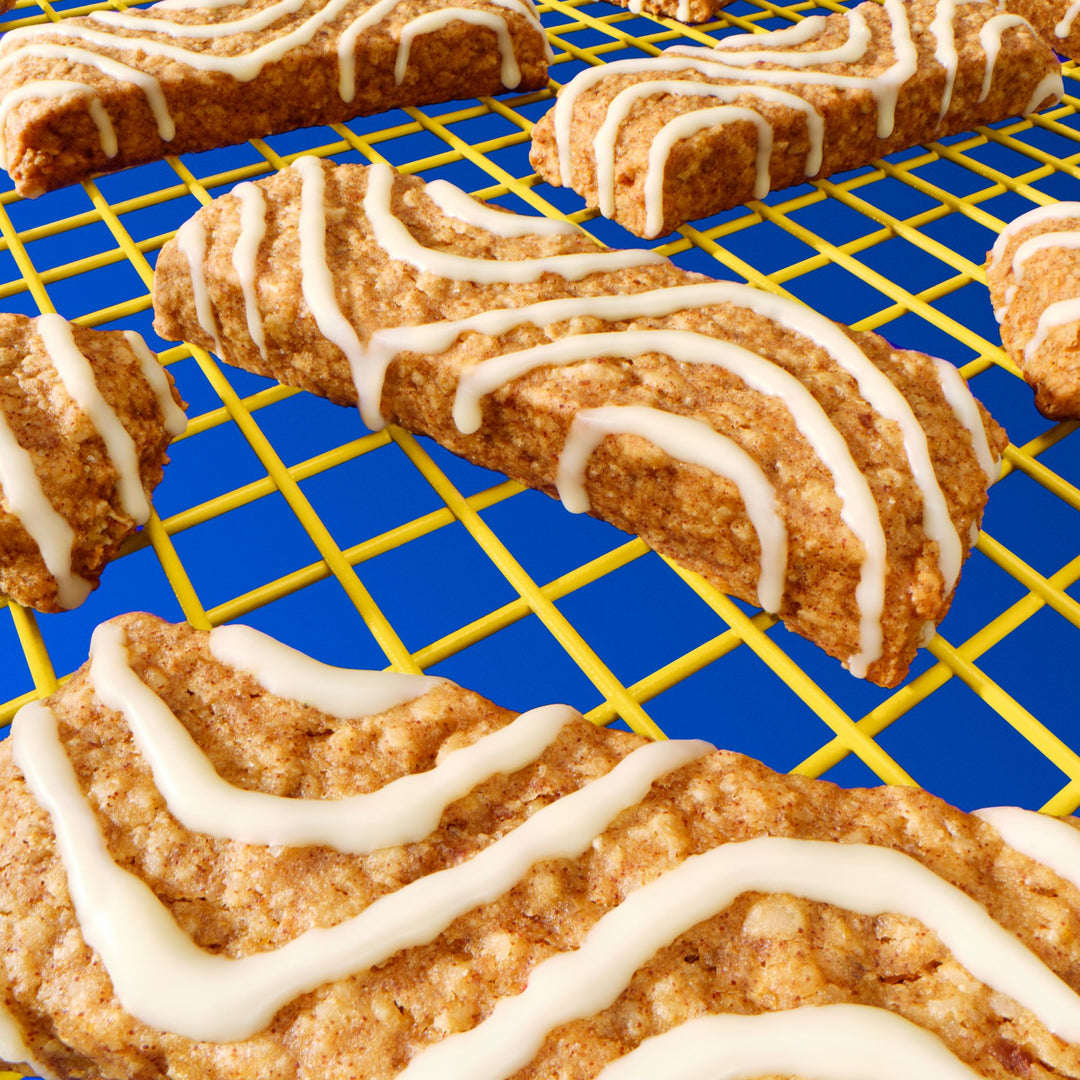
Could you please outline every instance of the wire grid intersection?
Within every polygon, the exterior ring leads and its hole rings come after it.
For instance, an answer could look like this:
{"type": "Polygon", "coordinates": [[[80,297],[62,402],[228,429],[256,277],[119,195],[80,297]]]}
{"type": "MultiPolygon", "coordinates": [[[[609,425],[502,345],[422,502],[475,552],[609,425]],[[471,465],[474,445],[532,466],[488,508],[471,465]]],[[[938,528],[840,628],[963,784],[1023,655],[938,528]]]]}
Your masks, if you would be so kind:
{"type": "MultiPolygon", "coordinates": [[[[131,540],[83,610],[42,617],[5,602],[0,723],[8,724],[20,705],[51,692],[84,658],[93,624],[138,607],[204,627],[243,619],[337,664],[437,671],[517,709],[564,697],[601,723],[621,722],[649,735],[702,735],[781,767],[849,782],[921,783],[961,804],[1011,801],[1071,814],[1080,804],[1080,746],[1065,660],[1080,643],[1078,446],[1072,423],[1051,425],[1034,411],[1030,392],[1000,346],[985,290],[982,259],[1005,221],[1080,188],[1080,89],[1074,64],[1064,66],[1068,96],[1055,109],[911,149],[848,174],[782,191],[706,221],[690,223],[653,246],[684,266],[797,298],[835,318],[955,362],[1013,438],[977,547],[964,570],[952,611],[902,687],[891,692],[864,685],[777,624],[605,525],[566,514],[554,503],[398,430],[368,432],[354,413],[224,366],[201,350],[162,342],[151,333],[150,289],[156,253],[190,213],[239,182],[265,176],[309,152],[338,161],[387,161],[402,172],[449,180],[500,206],[569,219],[612,247],[642,243],[531,173],[528,136],[560,85],[587,66],[734,32],[753,32],[852,5],[831,0],[780,5],[766,0],[737,0],[711,23],[695,28],[586,0],[548,0],[538,6],[556,54],[547,91],[392,112],[133,169],[29,202],[0,191],[0,293],[8,310],[56,311],[85,325],[139,330],[160,352],[189,404],[190,429],[176,444],[149,524],[131,540]]],[[[125,3],[77,5],[20,1],[0,26],[26,25],[125,3]]]]}

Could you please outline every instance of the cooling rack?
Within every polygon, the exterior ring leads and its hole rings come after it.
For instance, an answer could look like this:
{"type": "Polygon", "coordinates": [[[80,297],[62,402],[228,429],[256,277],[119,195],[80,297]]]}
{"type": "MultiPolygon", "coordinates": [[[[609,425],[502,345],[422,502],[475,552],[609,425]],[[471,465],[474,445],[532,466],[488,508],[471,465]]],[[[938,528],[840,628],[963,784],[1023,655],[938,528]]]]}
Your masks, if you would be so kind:
{"type": "MultiPolygon", "coordinates": [[[[400,111],[130,170],[28,201],[0,188],[0,307],[31,314],[52,309],[87,326],[138,329],[160,353],[189,405],[190,425],[155,496],[155,514],[80,610],[44,617],[0,600],[0,725],[24,703],[47,694],[84,660],[92,627],[114,614],[138,608],[203,627],[239,619],[334,664],[433,671],[519,710],[554,700],[570,701],[599,723],[622,723],[645,733],[702,736],[783,769],[854,783],[918,783],[964,807],[1006,802],[1071,814],[1080,804],[1080,746],[1072,658],[1080,653],[1080,441],[1074,423],[1050,424],[1035,411],[1030,391],[1001,349],[984,284],[982,260],[1004,222],[1037,204],[1080,196],[1080,124],[1075,65],[1064,67],[1068,97],[1055,109],[923,146],[685,227],[653,245],[685,267],[794,296],[828,315],[954,362],[1013,439],[952,610],[900,689],[889,692],[860,682],[759,611],[732,600],[627,536],[398,430],[368,432],[356,413],[218,364],[212,356],[153,336],[149,292],[155,255],[184,219],[237,182],[267,175],[305,152],[342,161],[387,161],[403,172],[450,180],[480,197],[521,211],[568,217],[612,247],[641,243],[581,206],[578,195],[542,184],[527,163],[529,133],[560,85],[583,67],[725,33],[776,27],[815,12],[845,10],[833,0],[782,6],[766,0],[737,0],[716,22],[693,29],[597,3],[551,0],[538,6],[557,57],[543,92],[400,111]]],[[[1,24],[10,27],[107,6],[22,1],[1,24]]]]}

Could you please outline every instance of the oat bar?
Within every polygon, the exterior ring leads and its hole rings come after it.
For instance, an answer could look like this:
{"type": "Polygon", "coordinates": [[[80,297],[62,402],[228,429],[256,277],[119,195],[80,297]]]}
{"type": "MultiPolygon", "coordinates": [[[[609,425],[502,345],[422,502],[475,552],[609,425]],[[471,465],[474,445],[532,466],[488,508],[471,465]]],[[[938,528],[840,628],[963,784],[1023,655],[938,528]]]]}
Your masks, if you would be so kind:
{"type": "Polygon", "coordinates": [[[517,716],[441,679],[331,669],[241,626],[203,632],[134,614],[104,625],[93,635],[92,660],[48,700],[22,709],[0,753],[0,1060],[45,1076],[306,1080],[354,1076],[377,1080],[643,1080],[774,1076],[1034,1080],[1080,1076],[1079,833],[1062,822],[1014,809],[970,817],[917,788],[844,789],[777,772],[699,741],[655,742],[589,725],[567,706],[545,706],[517,716]]]}
{"type": "Polygon", "coordinates": [[[157,160],[167,155],[204,150],[309,125],[329,124],[390,109],[544,86],[550,50],[531,0],[290,0],[167,0],[144,10],[104,11],[10,31],[0,40],[0,157],[20,194],[31,196],[87,178],[91,173],[157,160]]]}
{"type": "Polygon", "coordinates": [[[1080,419],[1080,203],[1066,202],[1039,207],[1009,222],[987,257],[987,280],[1004,347],[1035,391],[1035,404],[1042,414],[1053,420],[1080,419]]]}
{"type": "Polygon", "coordinates": [[[391,422],[430,436],[454,452],[631,531],[727,591],[760,605],[870,679],[888,686],[901,680],[926,628],[944,616],[1005,437],[977,405],[949,363],[892,348],[876,335],[854,333],[785,298],[682,271],[652,251],[603,250],[569,224],[507,214],[481,205],[444,182],[397,177],[389,167],[334,166],[303,158],[264,183],[243,185],[191,218],[159,254],[154,285],[155,328],[163,338],[193,341],[239,366],[359,408],[369,428],[391,422]]]}
{"type": "Polygon", "coordinates": [[[1063,93],[1059,61],[1027,25],[989,3],[947,0],[890,0],[862,3],[846,13],[810,17],[783,31],[721,38],[715,48],[674,46],[659,56],[622,60],[583,71],[560,90],[556,104],[534,129],[531,162],[548,184],[573,188],[593,207],[639,236],[657,237],[692,219],[714,214],[781,188],[864,165],[891,152],[1014,115],[1032,112],[1060,100],[1063,93]]]}
{"type": "Polygon", "coordinates": [[[150,517],[150,495],[161,479],[168,443],[187,426],[171,377],[135,332],[98,331],[74,325],[51,313],[31,319],[21,315],[0,314],[0,594],[46,613],[77,607],[98,583],[105,565],[115,556],[123,541],[150,517]]]}
{"type": "Polygon", "coordinates": [[[1077,59],[1080,55],[1080,6],[1076,0],[1004,0],[1002,6],[1004,11],[1027,20],[1033,28],[1054,51],[1070,59],[1077,59]]]}

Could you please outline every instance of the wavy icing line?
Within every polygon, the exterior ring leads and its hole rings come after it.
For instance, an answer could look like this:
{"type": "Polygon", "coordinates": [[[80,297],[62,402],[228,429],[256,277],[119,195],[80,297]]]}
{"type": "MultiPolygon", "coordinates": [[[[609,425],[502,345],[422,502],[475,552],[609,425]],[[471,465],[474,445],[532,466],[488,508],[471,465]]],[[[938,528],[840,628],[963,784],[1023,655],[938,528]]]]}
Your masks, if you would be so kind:
{"type": "MultiPolygon", "coordinates": [[[[713,282],[618,297],[566,298],[513,309],[495,309],[459,320],[377,330],[364,345],[338,303],[325,249],[325,173],[317,158],[301,157],[293,165],[301,177],[301,289],[321,333],[341,350],[347,358],[363,421],[374,430],[382,427],[381,400],[387,366],[404,351],[432,355],[445,351],[466,331],[497,335],[528,322],[540,327],[582,316],[611,320],[666,314],[712,304],[736,304],[769,319],[822,349],[857,382],[860,394],[882,415],[898,425],[912,472],[923,499],[925,530],[938,546],[938,562],[946,595],[954,588],[964,550],[934,472],[925,435],[905,397],[842,330],[828,320],[797,303],[730,282],[713,282]]],[[[602,271],[666,261],[649,250],[600,251],[509,261],[478,259],[422,246],[392,210],[393,169],[381,164],[370,167],[363,208],[375,240],[390,257],[407,262],[424,273],[488,284],[537,280],[542,273],[556,273],[572,281],[602,271]]],[[[823,460],[835,478],[844,520],[867,552],[856,593],[860,616],[860,648],[846,664],[860,678],[881,653],[885,555],[884,534],[865,480],[846,464],[851,454],[833,440],[823,460]]],[[[435,181],[424,190],[446,216],[505,237],[563,234],[568,225],[505,213],[479,203],[445,182],[435,181]]],[[[502,384],[490,378],[497,360],[510,380],[527,353],[486,361],[460,380],[455,396],[455,419],[463,433],[474,431],[479,421],[479,399],[502,384]]],[[[948,404],[971,437],[973,449],[988,477],[998,470],[977,407],[965,384],[937,369],[948,404]]],[[[232,261],[242,281],[253,280],[260,239],[265,230],[264,205],[242,227],[232,261]]],[[[733,354],[730,344],[709,338],[710,357],[693,344],[695,362],[721,363],[733,354]]],[[[253,295],[245,293],[249,336],[256,345],[262,341],[262,329],[253,295]]],[[[778,600],[771,584],[765,589],[770,611],[778,600]]],[[[569,346],[552,345],[544,363],[557,362],[554,353],[569,346]]],[[[789,383],[783,395],[789,402],[798,391],[789,383]]],[[[811,440],[820,454],[826,445],[818,438],[811,440]]],[[[594,344],[613,340],[593,335],[594,344]]]]}
{"type": "MultiPolygon", "coordinates": [[[[561,366],[604,357],[635,358],[655,351],[683,363],[713,365],[733,373],[753,389],[784,401],[796,426],[831,473],[842,505],[841,517],[863,546],[866,553],[861,572],[861,653],[866,658],[880,653],[885,583],[885,538],[875,501],[844,440],[816,400],[800,381],[777,365],[734,343],[684,331],[644,330],[567,336],[552,343],[484,360],[466,371],[458,383],[453,414],[458,428],[466,433],[480,429],[480,400],[492,391],[543,365],[561,366]]],[[[761,487],[765,475],[757,467],[758,476],[739,488],[759,537],[762,565],[759,580],[759,602],[766,611],[778,611],[783,596],[787,546],[786,530],[776,517],[775,496],[770,483],[767,497],[761,487]]],[[[560,457],[558,491],[568,509],[576,513],[589,509],[583,487],[587,453],[583,458],[571,431],[560,457]]],[[[703,430],[689,429],[699,436],[680,439],[661,436],[663,449],[678,460],[704,465],[711,452],[700,445],[705,432],[723,438],[706,425],[696,421],[703,430]]],[[[649,312],[648,299],[642,305],[638,295],[625,298],[627,316],[649,312]]],[[[695,300],[708,304],[709,286],[690,286],[695,300]]],[[[636,413],[638,434],[644,421],[656,425],[665,421],[645,420],[636,413]]],[[[728,289],[720,289],[718,297],[730,297],[728,289]]]]}
{"type": "Polygon", "coordinates": [[[976,1080],[980,1075],[953,1055],[936,1036],[900,1016],[879,1008],[848,1004],[802,1006],[780,1012],[751,1015],[716,1014],[695,1018],[668,1032],[643,1041],[635,1050],[607,1065],[595,1080],[706,1080],[754,1080],[767,1075],[801,1076],[817,1080],[863,1080],[870,1075],[879,1080],[908,1080],[919,1075],[941,1080],[976,1080]]]}
{"type": "MultiPolygon", "coordinates": [[[[524,714],[491,737],[451,753],[430,771],[405,776],[373,792],[340,799],[301,799],[274,796],[237,787],[224,781],[164,701],[131,670],[121,627],[105,622],[94,632],[90,652],[90,676],[97,698],[107,707],[122,714],[173,816],[190,830],[224,840],[275,847],[324,845],[341,852],[363,855],[381,848],[418,842],[435,830],[447,806],[496,773],[513,773],[538,758],[576,713],[558,705],[524,714]]],[[[366,714],[375,715],[423,696],[443,683],[441,679],[388,672],[352,671],[321,664],[246,626],[227,626],[210,632],[210,651],[224,663],[250,674],[279,697],[299,699],[341,719],[356,715],[360,701],[366,714]]]]}
{"type": "MultiPolygon", "coordinates": [[[[159,137],[169,143],[175,136],[175,125],[169,112],[161,86],[157,79],[128,65],[77,47],[53,45],[46,43],[30,43],[0,58],[0,74],[6,71],[22,57],[31,56],[86,64],[97,68],[108,77],[137,86],[143,91],[156,123],[159,137]]],[[[0,100],[0,167],[7,169],[6,118],[11,109],[23,101],[55,96],[55,81],[41,80],[12,90],[0,100]],[[40,92],[36,95],[32,92],[35,88],[40,92]]],[[[100,102],[96,90],[88,84],[65,80],[71,92],[90,98],[89,112],[98,129],[103,153],[109,158],[115,157],[118,149],[111,120],[104,109],[94,109],[94,100],[100,102]]],[[[4,36],[11,38],[18,30],[11,30],[4,36]]]]}
{"type": "MultiPolygon", "coordinates": [[[[39,702],[20,709],[12,727],[13,755],[31,791],[50,815],[84,938],[101,958],[123,1007],[146,1024],[202,1041],[234,1041],[255,1035],[283,1005],[305,991],[380,963],[401,949],[430,942],[458,916],[507,893],[538,860],[578,857],[620,812],[644,798],[654,780],[710,752],[707,742],[646,743],[607,774],[546,806],[466,862],[409,883],[337,926],[308,931],[273,951],[233,960],[198,949],[144,883],[111,860],[98,822],[62,746],[54,713],[39,702]]],[[[1030,1010],[1052,1033],[1080,1042],[1080,997],[969,896],[903,853],[877,846],[767,837],[725,844],[689,859],[637,889],[598,919],[577,949],[555,955],[535,966],[522,993],[500,999],[483,1023],[419,1052],[400,1075],[405,1080],[502,1080],[531,1061],[551,1029],[607,1008],[655,953],[747,892],[786,893],[870,916],[889,913],[915,918],[932,931],[971,976],[1030,1010]]],[[[839,1033],[861,1052],[887,1038],[901,1061],[936,1062],[930,1075],[967,1080],[968,1075],[936,1038],[901,1019],[861,1005],[780,1013],[777,1018],[735,1017],[691,1021],[645,1042],[602,1073],[603,1080],[630,1080],[653,1075],[658,1054],[674,1080],[734,1080],[764,1071],[852,1080],[847,1069],[829,1047],[839,1033]],[[793,1041],[762,1039],[765,1031],[805,1033],[793,1041]],[[704,1074],[703,1055],[721,1055],[704,1074]],[[802,1072],[808,1056],[822,1071],[802,1072]],[[777,1059],[779,1044],[796,1056],[777,1059]]],[[[244,627],[211,632],[211,652],[240,661],[240,669],[284,683],[353,713],[425,692],[433,680],[333,669],[244,627]]],[[[92,675],[96,694],[128,694],[127,718],[148,708],[139,691],[132,697],[124,632],[107,623],[95,635],[92,675]]],[[[161,768],[169,773],[180,758],[202,758],[199,748],[161,745],[161,768]]],[[[17,1024],[7,1013],[0,1017],[4,1050],[23,1043],[17,1024]]],[[[404,800],[396,814],[409,819],[416,811],[404,800]]],[[[501,738],[498,732],[480,739],[473,747],[501,738]]],[[[1066,826],[1039,822],[1036,832],[1066,826]]],[[[561,706],[564,722],[576,713],[561,706]]]]}
{"type": "MultiPolygon", "coordinates": [[[[988,272],[996,270],[1003,259],[1008,246],[1017,235],[1027,228],[1035,228],[1048,222],[1058,222],[1067,227],[1062,230],[1040,233],[1021,242],[1014,251],[1010,267],[1012,278],[1005,288],[1001,305],[995,307],[994,314],[999,325],[1005,320],[1017,293],[1025,279],[1025,267],[1028,260],[1042,251],[1058,249],[1074,249],[1080,246],[1080,202],[1060,202],[1037,207],[1008,223],[999,235],[990,253],[988,272]]],[[[1024,345],[1024,361],[1031,362],[1045,343],[1052,330],[1080,321],[1080,298],[1067,296],[1062,299],[1048,304],[1041,310],[1034,331],[1024,345]]]]}
{"type": "MultiPolygon", "coordinates": [[[[644,190],[646,215],[646,233],[651,236],[658,235],[663,224],[663,186],[665,170],[671,151],[678,142],[717,122],[743,121],[753,123],[759,132],[753,198],[763,198],[771,188],[770,167],[774,130],[759,113],[742,107],[722,106],[717,108],[691,110],[666,123],[650,144],[644,190]]],[[[610,218],[615,212],[615,178],[618,132],[636,103],[657,93],[708,98],[731,101],[743,95],[746,88],[701,84],[686,80],[668,80],[635,83],[620,91],[612,100],[594,141],[596,177],[600,213],[610,218]]],[[[820,170],[823,151],[824,125],[821,114],[799,96],[775,88],[763,87],[755,92],[759,100],[785,105],[805,115],[810,143],[805,175],[810,176],[820,170]]],[[[703,70],[703,65],[689,61],[670,70],[703,70]]]]}
{"type": "Polygon", "coordinates": [[[57,1076],[36,1061],[32,1052],[26,1044],[24,1032],[15,1017],[4,1005],[0,1004],[0,1059],[13,1065],[24,1064],[34,1070],[34,1074],[42,1080],[61,1080],[57,1076]]]}
{"type": "Polygon", "coordinates": [[[556,487],[562,503],[572,513],[586,513],[591,505],[585,486],[586,467],[591,456],[608,435],[637,435],[682,463],[700,466],[734,483],[759,542],[760,558],[757,592],[760,606],[767,611],[778,611],[784,594],[788,545],[787,531],[778,511],[775,489],[758,463],[733,440],[701,421],[646,406],[622,405],[579,410],[574,417],[558,460],[556,487]]]}
{"type": "Polygon", "coordinates": [[[1015,937],[992,920],[980,904],[906,854],[877,846],[767,837],[726,844],[688,859],[632,893],[598,920],[575,951],[559,953],[535,966],[522,993],[499,1000],[484,1021],[469,1031],[453,1034],[423,1052],[400,1074],[402,1080],[503,1080],[532,1061],[548,1032],[565,1023],[591,1016],[613,1005],[640,967],[677,937],[727,908],[738,896],[748,892],[788,894],[872,917],[887,913],[913,918],[932,930],[954,957],[976,980],[1021,1004],[1058,1036],[1080,1042],[1080,997],[1015,937]]]}
{"type": "Polygon", "coordinates": [[[1055,26],[1055,35],[1059,38],[1063,39],[1069,36],[1076,18],[1080,11],[1080,0],[1072,0],[1062,18],[1055,26]]]}
{"type": "Polygon", "coordinates": [[[980,809],[973,813],[995,828],[1007,846],[1054,871],[1060,877],[1080,890],[1080,831],[1061,820],[1045,814],[1008,806],[980,809]]]}
{"type": "MultiPolygon", "coordinates": [[[[117,474],[116,487],[121,509],[139,526],[150,517],[150,503],[143,488],[135,442],[98,388],[93,367],[76,345],[71,326],[59,316],[48,312],[33,319],[34,329],[64,391],[86,417],[103,442],[107,458],[117,474]]],[[[4,415],[0,410],[0,484],[9,513],[16,517],[37,547],[48,572],[57,582],[57,603],[66,610],[80,606],[93,588],[92,583],[74,572],[72,563],[75,533],[68,521],[54,508],[43,487],[31,454],[20,445],[4,415]]],[[[140,362],[141,369],[157,399],[170,435],[179,435],[186,427],[186,418],[173,401],[163,370],[139,336],[129,331],[125,336],[140,362]]]]}
{"type": "MultiPolygon", "coordinates": [[[[720,38],[712,47],[674,46],[660,56],[614,62],[582,71],[560,90],[552,115],[561,184],[572,187],[571,129],[574,106],[582,94],[604,80],[630,74],[695,72],[707,77],[737,80],[722,89],[733,98],[743,96],[800,109],[806,117],[810,145],[804,172],[809,178],[821,171],[824,131],[820,115],[803,99],[779,89],[783,86],[818,85],[870,90],[878,110],[877,137],[884,139],[893,133],[899,90],[917,71],[917,52],[902,0],[886,0],[894,62],[879,75],[865,76],[804,70],[811,66],[839,63],[857,64],[867,53],[873,35],[859,7],[845,13],[849,31],[842,45],[803,52],[797,48],[815,40],[829,28],[825,16],[814,16],[782,30],[720,38]],[[788,69],[754,69],[762,63],[786,64],[788,69]],[[774,96],[779,92],[801,101],[800,107],[774,96]]],[[[667,80],[659,78],[646,83],[647,92],[634,83],[615,94],[593,144],[599,209],[607,217],[613,216],[615,197],[615,145],[619,130],[636,101],[655,93],[710,96],[709,83],[691,79],[667,80]]],[[[703,128],[728,123],[732,118],[719,113],[694,125],[683,112],[675,129],[662,129],[650,149],[646,178],[646,237],[658,236],[663,226],[663,175],[673,144],[703,128]]],[[[930,29],[936,40],[935,59],[946,71],[938,122],[943,121],[951,106],[958,63],[955,35],[955,15],[958,5],[976,0],[938,0],[930,29]]],[[[986,56],[981,102],[988,97],[1004,30],[1027,23],[1013,15],[991,18],[980,30],[980,41],[986,56]]],[[[1048,96],[1063,94],[1060,72],[1041,81],[1025,111],[1030,112],[1048,96]]],[[[761,161],[766,136],[759,132],[754,198],[759,198],[769,190],[768,161],[761,161]]]]}
{"type": "MultiPolygon", "coordinates": [[[[1,72],[28,55],[72,60],[94,66],[112,78],[140,86],[155,116],[161,140],[171,142],[176,129],[157,78],[92,51],[96,48],[138,52],[179,62],[195,70],[228,74],[242,83],[255,80],[267,64],[280,61],[290,52],[309,44],[321,30],[355,5],[356,0],[329,0],[293,29],[264,44],[220,54],[180,47],[145,36],[122,36],[109,30],[148,31],[183,40],[222,41],[267,31],[274,23],[303,9],[310,0],[281,0],[264,9],[238,19],[200,24],[186,24],[155,17],[154,10],[212,10],[225,5],[172,3],[153,6],[146,11],[98,11],[86,18],[107,28],[100,31],[70,20],[38,26],[16,28],[4,35],[8,42],[24,43],[0,60],[1,72]],[[47,45],[41,38],[72,38],[92,48],[47,45]]],[[[396,49],[395,78],[399,84],[404,80],[413,39],[438,30],[455,20],[481,25],[496,32],[501,56],[503,84],[511,89],[520,84],[521,75],[506,17],[493,12],[479,12],[457,7],[424,14],[406,23],[396,49]]],[[[401,0],[380,0],[349,23],[338,37],[339,92],[343,102],[353,102],[356,94],[355,47],[360,34],[378,24],[397,8],[401,0]]],[[[486,0],[491,4],[525,17],[542,39],[548,60],[553,56],[532,0],[486,0]]],[[[0,100],[0,131],[6,114],[21,101],[57,95],[39,83],[15,89],[0,100]]],[[[103,151],[110,157],[106,145],[109,131],[92,111],[101,134],[103,151]]],[[[90,84],[73,82],[73,92],[97,96],[90,84]]]]}
{"type": "Polygon", "coordinates": [[[310,929],[277,949],[233,959],[199,949],[143,881],[115,863],[107,849],[101,827],[82,792],[59,737],[57,719],[48,707],[34,702],[20,710],[12,724],[13,756],[34,795],[51,816],[70,892],[85,941],[100,956],[123,1008],[147,1025],[202,1041],[230,1042],[248,1038],[266,1026],[278,1010],[303,993],[377,965],[403,949],[430,942],[457,917],[504,894],[539,860],[578,857],[621,811],[641,801],[655,780],[714,749],[706,742],[675,741],[646,744],[631,753],[609,773],[532,814],[528,820],[463,863],[425,876],[373,902],[357,915],[331,927],[310,929]]]}

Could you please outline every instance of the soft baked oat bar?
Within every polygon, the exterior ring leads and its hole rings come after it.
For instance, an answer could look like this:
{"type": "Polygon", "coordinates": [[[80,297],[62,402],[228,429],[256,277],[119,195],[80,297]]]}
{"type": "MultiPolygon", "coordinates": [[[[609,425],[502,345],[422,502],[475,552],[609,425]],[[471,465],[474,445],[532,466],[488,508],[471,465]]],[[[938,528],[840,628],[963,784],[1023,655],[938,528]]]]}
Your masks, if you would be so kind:
{"type": "Polygon", "coordinates": [[[0,40],[0,157],[20,194],[31,196],[110,170],[311,125],[333,123],[390,109],[545,86],[550,49],[531,0],[457,0],[453,5],[434,0],[248,0],[196,2],[169,0],[144,10],[104,11],[10,31],[0,40]]]}
{"type": "Polygon", "coordinates": [[[1021,19],[1002,13],[991,3],[950,0],[888,0],[863,3],[847,12],[808,18],[783,31],[721,38],[714,48],[676,46],[655,57],[622,60],[583,71],[560,90],[556,104],[534,129],[531,162],[548,184],[573,188],[591,205],[639,236],[657,237],[690,220],[714,214],[781,188],[865,165],[891,152],[1014,115],[1033,112],[1062,98],[1060,65],[1052,52],[1021,19]]]}
{"type": "Polygon", "coordinates": [[[0,593],[43,612],[57,612],[78,606],[98,583],[105,565],[115,556],[123,541],[150,517],[149,497],[162,477],[169,442],[187,426],[172,379],[135,332],[98,331],[71,324],[54,314],[34,318],[0,313],[0,593]]]}
{"type": "Polygon", "coordinates": [[[1007,224],[987,258],[987,281],[1005,348],[1035,392],[1035,404],[1042,414],[1053,420],[1080,419],[1080,203],[1066,202],[1038,207],[1007,224]]]}
{"type": "Polygon", "coordinates": [[[202,632],[133,614],[98,628],[90,662],[45,703],[24,708],[0,751],[0,1057],[19,1068],[98,1080],[311,1080],[354,1076],[375,1080],[566,1080],[786,1076],[1048,1080],[1080,1076],[1080,899],[1076,869],[1080,836],[1065,824],[1018,810],[971,817],[912,787],[844,791],[828,783],[774,773],[755,761],[696,742],[649,742],[624,732],[594,728],[564,705],[515,715],[453,684],[422,677],[331,670],[240,626],[202,632]]]}
{"type": "Polygon", "coordinates": [[[1075,0],[1003,0],[1003,11],[1025,18],[1047,44],[1057,53],[1074,60],[1080,56],[1080,5],[1075,0]]]}
{"type": "Polygon", "coordinates": [[[155,327],[160,335],[210,348],[231,363],[359,408],[369,427],[389,421],[435,438],[450,450],[630,531],[727,591],[767,609],[861,675],[886,686],[901,681],[923,635],[945,615],[1006,438],[978,406],[951,365],[838,326],[791,300],[682,271],[651,251],[604,251],[570,225],[487,209],[448,185],[395,176],[388,167],[335,166],[305,158],[267,181],[240,186],[191,218],[158,256],[154,287],[155,327]]]}

